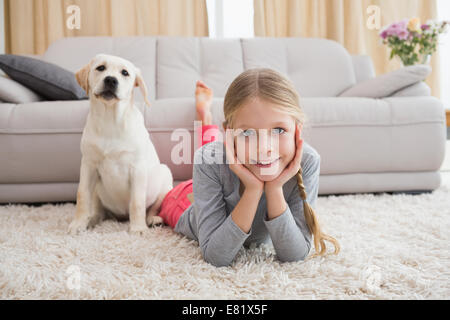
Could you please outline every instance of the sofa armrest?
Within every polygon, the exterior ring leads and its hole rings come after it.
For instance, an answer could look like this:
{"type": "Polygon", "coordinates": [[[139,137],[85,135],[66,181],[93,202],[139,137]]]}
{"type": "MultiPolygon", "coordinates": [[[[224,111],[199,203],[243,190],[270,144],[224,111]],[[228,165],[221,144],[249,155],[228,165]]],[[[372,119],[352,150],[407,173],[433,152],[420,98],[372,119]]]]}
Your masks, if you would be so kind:
{"type": "Polygon", "coordinates": [[[431,96],[431,89],[424,81],[420,81],[416,83],[406,87],[393,93],[390,97],[403,97],[424,96],[431,96]]]}

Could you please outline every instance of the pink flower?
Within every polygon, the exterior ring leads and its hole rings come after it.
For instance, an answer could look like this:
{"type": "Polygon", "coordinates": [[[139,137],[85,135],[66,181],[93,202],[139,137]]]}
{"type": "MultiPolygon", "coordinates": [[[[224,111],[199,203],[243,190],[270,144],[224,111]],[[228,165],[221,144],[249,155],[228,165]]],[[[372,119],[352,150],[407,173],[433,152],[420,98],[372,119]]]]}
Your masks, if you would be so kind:
{"type": "Polygon", "coordinates": [[[392,36],[396,36],[400,39],[404,40],[408,38],[409,34],[408,27],[407,29],[408,24],[408,20],[405,19],[397,23],[394,23],[388,26],[385,30],[381,32],[380,36],[384,39],[387,37],[392,36]]]}
{"type": "Polygon", "coordinates": [[[397,36],[400,38],[398,39],[405,40],[408,38],[409,32],[405,30],[400,30],[402,31],[398,32],[397,36]]]}

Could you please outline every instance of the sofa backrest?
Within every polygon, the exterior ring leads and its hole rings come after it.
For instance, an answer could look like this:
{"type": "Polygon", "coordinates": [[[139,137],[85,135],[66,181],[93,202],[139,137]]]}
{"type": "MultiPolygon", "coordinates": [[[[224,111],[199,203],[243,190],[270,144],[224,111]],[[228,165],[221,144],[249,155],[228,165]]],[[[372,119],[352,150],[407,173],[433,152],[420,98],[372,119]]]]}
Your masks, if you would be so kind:
{"type": "Polygon", "coordinates": [[[296,87],[301,97],[331,97],[336,96],[342,91],[356,83],[354,70],[351,57],[344,47],[335,41],[318,38],[289,38],[251,38],[242,40],[245,69],[260,67],[267,67],[272,68],[281,72],[289,77],[296,87]]]}
{"type": "Polygon", "coordinates": [[[371,57],[367,55],[352,55],[353,68],[355,72],[355,75],[356,83],[362,82],[369,79],[374,78],[376,75],[374,66],[371,57]]]}
{"type": "MultiPolygon", "coordinates": [[[[217,39],[204,37],[144,36],[134,37],[80,37],[64,38],[52,43],[44,54],[43,59],[75,72],[88,63],[91,58],[98,53],[105,53],[120,56],[133,62],[142,72],[149,90],[150,99],[194,97],[196,80],[202,79],[213,89],[216,97],[224,97],[229,84],[244,70],[257,67],[269,67],[281,72],[293,82],[302,97],[334,97],[357,82],[352,58],[344,47],[335,41],[318,38],[251,38],[217,39]]],[[[138,94],[137,101],[143,101],[138,94]]]]}

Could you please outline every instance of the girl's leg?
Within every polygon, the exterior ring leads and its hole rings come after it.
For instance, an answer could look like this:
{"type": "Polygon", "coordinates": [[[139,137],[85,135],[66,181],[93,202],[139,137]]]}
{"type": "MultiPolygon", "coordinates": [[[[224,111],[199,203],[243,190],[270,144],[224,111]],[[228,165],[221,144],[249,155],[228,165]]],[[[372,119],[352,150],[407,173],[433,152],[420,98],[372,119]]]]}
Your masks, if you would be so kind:
{"type": "Polygon", "coordinates": [[[198,147],[200,147],[207,143],[211,142],[216,140],[219,133],[219,129],[217,125],[212,124],[212,117],[211,108],[213,97],[213,93],[212,89],[208,87],[205,83],[199,80],[196,84],[196,90],[195,94],[196,98],[196,120],[202,122],[202,126],[198,128],[197,135],[198,138],[197,143],[198,147]]]}
{"type": "Polygon", "coordinates": [[[191,203],[187,195],[193,192],[192,178],[188,180],[180,183],[170,191],[167,194],[162,202],[160,211],[158,215],[163,219],[164,223],[168,225],[173,229],[174,229],[180,217],[184,212],[191,204],[191,203]]]}
{"type": "MultiPolygon", "coordinates": [[[[199,147],[216,139],[219,133],[218,125],[212,125],[212,115],[210,110],[214,92],[201,81],[197,81],[195,94],[196,98],[196,120],[202,122],[202,126],[198,130],[197,135],[199,139],[198,143],[199,147]]],[[[179,184],[170,191],[168,193],[163,200],[159,214],[163,219],[165,224],[169,225],[173,229],[181,216],[184,212],[191,204],[188,195],[193,193],[192,178],[179,184]]]]}

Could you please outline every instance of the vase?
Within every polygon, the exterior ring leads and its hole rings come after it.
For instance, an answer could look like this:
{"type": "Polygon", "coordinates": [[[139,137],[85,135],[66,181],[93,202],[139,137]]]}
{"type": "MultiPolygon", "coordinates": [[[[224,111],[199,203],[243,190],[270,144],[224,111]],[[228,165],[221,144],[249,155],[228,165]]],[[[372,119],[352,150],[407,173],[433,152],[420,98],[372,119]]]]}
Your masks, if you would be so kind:
{"type": "Polygon", "coordinates": [[[424,64],[429,65],[431,61],[431,54],[425,54],[427,55],[422,55],[421,65],[422,64],[424,64]]]}
{"type": "MultiPolygon", "coordinates": [[[[427,54],[419,56],[419,61],[415,64],[422,64],[429,65],[431,61],[431,54],[427,54]]],[[[406,65],[401,58],[397,56],[400,63],[400,65],[402,68],[408,66],[413,64],[406,65]]]]}

